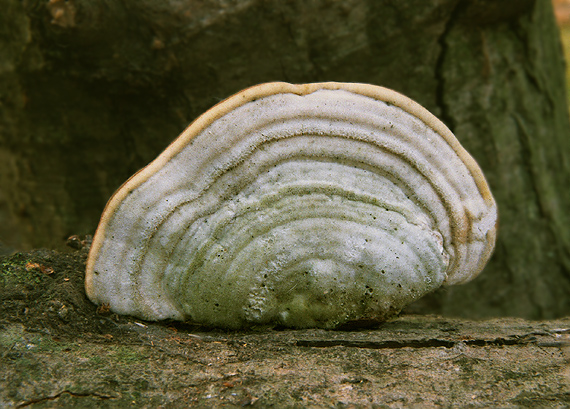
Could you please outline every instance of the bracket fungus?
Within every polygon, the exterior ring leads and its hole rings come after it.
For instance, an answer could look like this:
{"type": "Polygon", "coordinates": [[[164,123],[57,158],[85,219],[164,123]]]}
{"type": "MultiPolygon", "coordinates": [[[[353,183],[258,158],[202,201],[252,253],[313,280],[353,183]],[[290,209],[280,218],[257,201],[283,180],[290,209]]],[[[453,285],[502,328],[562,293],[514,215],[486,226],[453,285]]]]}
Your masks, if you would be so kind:
{"type": "Polygon", "coordinates": [[[397,92],[374,85],[343,83],[305,84],[269,83],[251,87],[221,102],[199,117],[154,161],[130,178],[108,202],[93,240],[86,269],[86,293],[95,304],[108,304],[112,311],[151,320],[188,320],[210,326],[232,328],[270,324],[287,326],[333,328],[351,321],[380,321],[390,318],[405,306],[442,285],[465,283],[478,275],[490,257],[495,244],[497,208],[481,169],[442,122],[415,102],[397,92]]]}

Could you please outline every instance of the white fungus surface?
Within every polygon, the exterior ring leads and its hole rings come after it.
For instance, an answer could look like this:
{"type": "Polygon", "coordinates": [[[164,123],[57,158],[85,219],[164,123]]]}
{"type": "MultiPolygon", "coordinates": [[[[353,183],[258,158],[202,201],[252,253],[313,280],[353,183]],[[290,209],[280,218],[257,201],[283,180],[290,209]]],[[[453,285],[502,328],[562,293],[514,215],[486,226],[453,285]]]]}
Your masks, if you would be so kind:
{"type": "Polygon", "coordinates": [[[479,273],[491,255],[495,240],[496,206],[479,167],[438,119],[409,99],[388,89],[370,85],[330,83],[298,85],[271,83],[249,88],[221,103],[200,117],[157,159],[126,182],[108,202],[93,242],[87,265],[86,288],[89,298],[98,304],[108,304],[114,312],[152,320],[177,319],[230,328],[261,324],[278,324],[295,327],[334,327],[352,320],[384,320],[414,300],[444,284],[467,282],[479,273]]]}

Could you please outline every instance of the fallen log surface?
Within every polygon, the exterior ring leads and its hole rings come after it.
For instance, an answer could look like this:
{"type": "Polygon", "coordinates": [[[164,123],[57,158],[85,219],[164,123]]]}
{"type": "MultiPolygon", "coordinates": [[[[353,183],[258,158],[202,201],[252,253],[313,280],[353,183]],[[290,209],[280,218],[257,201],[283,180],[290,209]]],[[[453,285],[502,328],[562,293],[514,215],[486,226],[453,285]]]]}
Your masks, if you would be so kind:
{"type": "Polygon", "coordinates": [[[88,302],[83,289],[85,252],[67,253],[39,250],[0,259],[0,407],[224,407],[413,407],[565,407],[570,405],[570,318],[548,321],[531,321],[509,317],[478,321],[437,316],[405,315],[374,328],[347,331],[299,330],[259,328],[238,332],[210,330],[186,323],[154,323],[115,315],[88,302]]]}
{"type": "Polygon", "coordinates": [[[555,407],[570,403],[570,319],[544,322],[534,322],[507,318],[483,321],[472,321],[430,316],[404,316],[373,330],[347,331],[304,330],[273,330],[242,332],[190,332],[160,324],[135,321],[117,324],[132,339],[116,342],[111,335],[102,334],[101,340],[89,339],[59,340],[45,334],[27,332],[22,324],[7,325],[0,333],[3,373],[0,385],[2,403],[19,407],[95,407],[103,403],[111,406],[164,407],[198,406],[317,407],[448,407],[452,406],[555,407]]]}

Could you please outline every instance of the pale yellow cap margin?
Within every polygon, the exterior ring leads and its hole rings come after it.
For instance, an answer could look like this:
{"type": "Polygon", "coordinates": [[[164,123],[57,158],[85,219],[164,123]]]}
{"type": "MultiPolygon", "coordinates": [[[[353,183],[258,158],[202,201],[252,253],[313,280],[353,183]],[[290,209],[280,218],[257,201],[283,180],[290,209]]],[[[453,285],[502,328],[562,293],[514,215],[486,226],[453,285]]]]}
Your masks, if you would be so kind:
{"type": "MultiPolygon", "coordinates": [[[[476,162],[467,151],[463,148],[450,130],[440,120],[419,104],[407,97],[393,90],[379,86],[369,84],[332,82],[301,84],[291,84],[283,82],[271,82],[250,87],[220,102],[200,116],[185,129],[180,136],[171,143],[155,160],[132,176],[115,192],[106,205],[93,239],[87,262],[85,282],[85,287],[88,297],[92,299],[92,286],[94,262],[105,237],[105,229],[108,222],[115,210],[129,193],[140,185],[185,147],[192,138],[216,120],[231,111],[251,101],[272,95],[283,93],[290,93],[300,95],[307,95],[319,90],[344,90],[389,103],[398,107],[420,119],[437,133],[442,136],[463,161],[473,177],[482,196],[488,205],[492,205],[494,201],[488,185],[481,170],[476,162]]],[[[492,252],[495,240],[496,229],[489,232],[487,253],[492,252]]]]}

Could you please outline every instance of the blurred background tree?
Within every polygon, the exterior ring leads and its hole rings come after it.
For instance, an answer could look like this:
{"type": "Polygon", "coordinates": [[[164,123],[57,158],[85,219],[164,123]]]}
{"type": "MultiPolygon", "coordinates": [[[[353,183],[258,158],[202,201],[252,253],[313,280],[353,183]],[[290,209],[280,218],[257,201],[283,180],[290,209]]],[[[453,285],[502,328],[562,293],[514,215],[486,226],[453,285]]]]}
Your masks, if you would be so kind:
{"type": "Polygon", "coordinates": [[[412,306],[410,310],[476,317],[506,315],[545,319],[570,313],[570,131],[559,33],[550,0],[290,0],[100,0],[0,0],[0,251],[7,252],[45,246],[60,249],[70,234],[93,234],[106,201],[120,184],[164,149],[194,118],[222,99],[246,87],[263,82],[279,80],[298,83],[324,81],[364,82],[390,87],[418,101],[445,122],[484,170],[500,207],[500,229],[496,253],[484,273],[471,284],[440,291],[412,306]]]}

